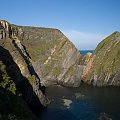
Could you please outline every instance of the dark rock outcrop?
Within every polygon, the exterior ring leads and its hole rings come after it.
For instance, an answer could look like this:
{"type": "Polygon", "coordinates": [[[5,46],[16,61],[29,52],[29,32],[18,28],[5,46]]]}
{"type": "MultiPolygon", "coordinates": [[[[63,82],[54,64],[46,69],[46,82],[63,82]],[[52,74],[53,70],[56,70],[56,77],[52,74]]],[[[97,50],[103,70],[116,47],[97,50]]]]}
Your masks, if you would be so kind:
{"type": "Polygon", "coordinates": [[[0,120],[28,120],[28,119],[31,120],[35,120],[37,119],[33,113],[29,110],[27,103],[23,100],[23,96],[17,91],[17,87],[14,82],[11,78],[9,74],[8,68],[3,64],[6,62],[3,63],[0,57],[0,120]]]}
{"type": "Polygon", "coordinates": [[[87,64],[83,64],[85,65],[81,79],[86,83],[95,85],[100,86],[107,86],[111,85],[116,86],[120,86],[120,34],[119,32],[115,32],[112,34],[101,42],[102,43],[99,43],[92,56],[89,57],[88,60],[87,64]]]}

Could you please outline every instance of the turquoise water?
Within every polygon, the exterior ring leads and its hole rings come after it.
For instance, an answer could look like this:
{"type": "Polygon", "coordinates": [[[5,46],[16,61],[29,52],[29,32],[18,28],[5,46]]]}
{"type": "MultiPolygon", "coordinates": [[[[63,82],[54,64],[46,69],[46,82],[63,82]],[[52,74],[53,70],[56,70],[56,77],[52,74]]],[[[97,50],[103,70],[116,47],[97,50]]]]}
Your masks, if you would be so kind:
{"type": "Polygon", "coordinates": [[[83,85],[81,87],[77,88],[68,88],[57,86],[52,86],[48,87],[46,93],[50,100],[51,100],[51,104],[48,107],[48,108],[43,111],[39,116],[40,120],[105,120],[107,119],[102,119],[102,115],[103,116],[110,118],[112,118],[108,120],[120,120],[120,88],[118,87],[104,87],[100,88],[83,85]],[[69,106],[64,105],[64,99],[68,99],[66,100],[71,101],[73,102],[69,106]],[[77,94],[78,96],[75,95],[77,94]]]}

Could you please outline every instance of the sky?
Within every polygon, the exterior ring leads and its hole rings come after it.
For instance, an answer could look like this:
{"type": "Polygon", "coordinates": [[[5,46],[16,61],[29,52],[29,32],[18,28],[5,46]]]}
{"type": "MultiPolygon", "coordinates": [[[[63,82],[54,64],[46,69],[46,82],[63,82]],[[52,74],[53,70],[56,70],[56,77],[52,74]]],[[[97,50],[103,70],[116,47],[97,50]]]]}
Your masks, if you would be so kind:
{"type": "Polygon", "coordinates": [[[13,24],[19,25],[34,26],[42,27],[55,28],[60,29],[75,45],[79,50],[90,49],[95,49],[95,48],[99,42],[112,33],[116,31],[120,31],[120,0],[0,0],[0,19],[3,20],[3,19],[8,21],[13,24]]]}

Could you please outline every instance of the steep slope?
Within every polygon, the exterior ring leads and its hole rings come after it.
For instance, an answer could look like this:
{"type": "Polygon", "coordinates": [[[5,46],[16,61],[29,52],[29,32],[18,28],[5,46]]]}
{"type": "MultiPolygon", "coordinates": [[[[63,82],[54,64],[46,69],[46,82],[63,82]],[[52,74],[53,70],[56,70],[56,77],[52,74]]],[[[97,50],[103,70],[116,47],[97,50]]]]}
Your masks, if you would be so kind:
{"type": "Polygon", "coordinates": [[[32,60],[32,63],[38,76],[41,78],[41,83],[46,86],[52,84],[59,84],[67,86],[71,86],[75,87],[80,85],[80,71],[79,60],[80,56],[79,52],[75,47],[59,30],[55,29],[46,28],[30,27],[25,27],[19,26],[19,28],[21,28],[23,32],[21,36],[22,36],[21,40],[22,44],[26,47],[26,50],[29,54],[32,60]]]}
{"type": "Polygon", "coordinates": [[[80,54],[78,50],[75,47],[60,31],[56,29],[46,28],[32,27],[20,26],[12,25],[5,21],[1,21],[1,30],[3,26],[5,28],[4,29],[1,33],[0,37],[2,38],[0,39],[7,37],[14,40],[10,41],[13,43],[7,43],[7,41],[1,42],[1,45],[4,45],[4,48],[7,48],[15,60],[16,63],[19,67],[23,76],[27,77],[31,74],[32,75],[36,74],[37,78],[41,78],[41,83],[46,86],[52,84],[59,84],[67,86],[71,86],[75,87],[80,85],[80,73],[81,67],[80,69],[79,62],[80,54]],[[17,57],[18,53],[13,49],[18,49],[19,53],[21,54],[22,58],[21,57],[19,61],[17,57]],[[34,72],[35,73],[30,73],[30,71],[34,72]],[[25,67],[26,65],[25,64],[27,63],[27,67],[25,67]],[[32,70],[30,69],[33,68],[32,70]]]}
{"type": "Polygon", "coordinates": [[[113,85],[118,86],[120,85],[120,34],[119,32],[115,32],[105,39],[100,43],[99,44],[95,50],[92,56],[90,57],[88,62],[85,68],[82,76],[82,80],[87,83],[99,86],[113,85]]]}
{"type": "Polygon", "coordinates": [[[33,114],[29,109],[27,106],[26,102],[23,100],[21,94],[18,93],[17,90],[15,83],[10,78],[6,70],[7,69],[4,64],[3,64],[1,60],[0,63],[0,120],[29,120],[27,119],[32,120],[36,120],[36,118],[33,114]]]}
{"type": "MultiPolygon", "coordinates": [[[[80,85],[80,80],[81,68],[79,65],[80,54],[72,43],[58,30],[57,29],[45,28],[32,27],[18,26],[11,24],[4,20],[0,20],[0,57],[1,65],[2,63],[5,67],[6,75],[10,78],[6,81],[11,83],[9,83],[10,90],[8,91],[5,86],[4,88],[1,84],[1,91],[4,91],[5,89],[5,94],[10,93],[9,99],[11,99],[8,103],[13,101],[11,101],[13,96],[15,100],[16,98],[17,100],[17,96],[21,95],[20,99],[27,105],[25,109],[32,110],[36,115],[43,107],[47,107],[46,106],[49,102],[45,95],[45,86],[53,84],[60,84],[60,85],[76,87],[80,85]],[[12,95],[12,88],[13,90],[15,85],[15,91],[17,91],[12,95]],[[13,84],[13,88],[11,87],[13,84]]],[[[0,84],[4,83],[5,85],[7,84],[5,80],[3,75],[1,74],[0,84]]],[[[9,118],[9,113],[12,109],[11,107],[9,111],[8,109],[8,116],[9,118]]],[[[15,117],[19,117],[15,112],[15,117]]],[[[0,112],[2,116],[3,115],[2,110],[0,112]]],[[[5,96],[5,98],[2,98],[7,100],[7,97],[5,96]]],[[[14,117],[14,114],[12,114],[12,117],[14,117]]],[[[0,94],[2,96],[2,92],[0,94]]],[[[22,104],[22,102],[19,103],[22,104]]]]}
{"type": "Polygon", "coordinates": [[[21,38],[21,29],[18,28],[14,25],[12,25],[5,21],[0,21],[0,59],[5,66],[6,67],[6,71],[11,80],[13,80],[13,81],[16,86],[18,92],[20,93],[30,109],[35,113],[36,113],[41,110],[42,107],[47,105],[47,99],[44,94],[44,86],[42,87],[40,83],[40,79],[34,69],[33,64],[32,66],[32,61],[24,46],[21,43],[20,36],[21,38]]]}

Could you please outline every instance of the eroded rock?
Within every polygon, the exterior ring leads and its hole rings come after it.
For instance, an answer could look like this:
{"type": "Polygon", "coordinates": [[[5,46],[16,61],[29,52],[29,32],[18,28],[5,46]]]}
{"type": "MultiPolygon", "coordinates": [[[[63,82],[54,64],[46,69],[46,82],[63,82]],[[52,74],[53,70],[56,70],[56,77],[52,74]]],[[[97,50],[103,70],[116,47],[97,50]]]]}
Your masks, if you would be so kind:
{"type": "Polygon", "coordinates": [[[112,34],[101,42],[102,43],[99,43],[92,56],[91,55],[86,64],[86,62],[84,63],[85,67],[83,71],[82,78],[83,82],[95,85],[96,86],[110,86],[108,85],[119,86],[120,84],[120,34],[119,32],[115,32],[112,34]]]}
{"type": "Polygon", "coordinates": [[[22,29],[14,25],[12,25],[6,21],[1,20],[0,23],[0,32],[1,30],[0,39],[0,60],[3,62],[7,69],[9,76],[13,81],[16,84],[18,92],[20,93],[28,105],[35,113],[40,110],[43,106],[46,107],[47,103],[47,99],[44,93],[45,93],[42,86],[41,87],[40,79],[35,70],[32,64],[32,60],[27,52],[25,47],[22,43],[22,36],[18,36],[22,34],[23,34],[22,29]]]}

